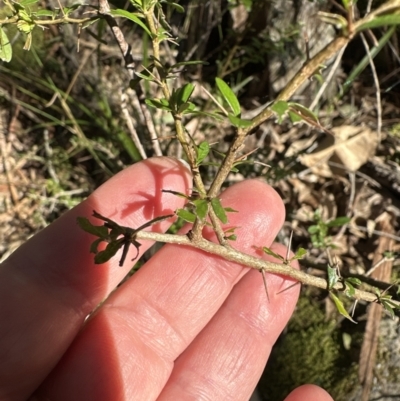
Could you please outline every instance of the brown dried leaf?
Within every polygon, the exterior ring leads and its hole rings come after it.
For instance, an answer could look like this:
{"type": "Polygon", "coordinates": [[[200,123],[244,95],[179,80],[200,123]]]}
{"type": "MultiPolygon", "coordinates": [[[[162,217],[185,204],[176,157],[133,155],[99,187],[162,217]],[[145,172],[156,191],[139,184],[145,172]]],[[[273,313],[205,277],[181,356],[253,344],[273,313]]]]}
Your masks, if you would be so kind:
{"type": "Polygon", "coordinates": [[[342,126],[332,129],[334,137],[327,135],[318,146],[313,153],[300,156],[301,163],[310,168],[314,173],[322,176],[329,177],[333,174],[343,174],[343,171],[356,171],[359,167],[365,163],[374,155],[379,139],[379,133],[366,127],[342,126]],[[339,169],[332,166],[327,162],[331,162],[342,165],[345,169],[339,169]]]}

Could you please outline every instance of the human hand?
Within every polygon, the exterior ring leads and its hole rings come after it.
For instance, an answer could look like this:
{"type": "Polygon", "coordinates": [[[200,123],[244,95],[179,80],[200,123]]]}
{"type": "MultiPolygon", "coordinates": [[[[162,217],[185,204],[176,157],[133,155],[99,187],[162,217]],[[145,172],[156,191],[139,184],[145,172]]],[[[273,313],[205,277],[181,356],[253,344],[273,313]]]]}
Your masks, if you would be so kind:
{"type": "MultiPolygon", "coordinates": [[[[299,285],[277,295],[280,290],[292,285],[292,281],[275,275],[267,275],[270,302],[267,300],[260,273],[189,247],[166,245],[127,282],[115,289],[132,265],[129,261],[137,254],[132,248],[123,267],[118,267],[118,256],[103,265],[95,265],[89,247],[94,238],[80,229],[75,221],[78,216],[91,216],[93,209],[125,226],[137,227],[155,217],[171,213],[183,205],[184,199],[160,191],[167,188],[188,194],[191,184],[190,174],[181,162],[165,158],[155,158],[138,163],[113,177],[86,200],[20,247],[0,268],[0,400],[102,401],[199,400],[248,400],[261,374],[272,347],[293,311],[298,296],[299,285]],[[85,324],[85,318],[104,300],[101,305],[85,324]]],[[[277,193],[261,181],[250,180],[234,185],[222,194],[223,204],[240,212],[229,214],[230,226],[237,226],[238,239],[231,246],[251,254],[257,254],[256,246],[270,246],[284,220],[284,207],[277,193]]],[[[288,396],[287,401],[332,401],[331,397],[317,386],[303,386],[288,396]]],[[[172,222],[162,221],[149,229],[164,232],[172,222]]],[[[143,241],[139,255],[153,244],[143,241]]],[[[284,253],[283,247],[275,243],[272,247],[275,252],[284,253]]]]}

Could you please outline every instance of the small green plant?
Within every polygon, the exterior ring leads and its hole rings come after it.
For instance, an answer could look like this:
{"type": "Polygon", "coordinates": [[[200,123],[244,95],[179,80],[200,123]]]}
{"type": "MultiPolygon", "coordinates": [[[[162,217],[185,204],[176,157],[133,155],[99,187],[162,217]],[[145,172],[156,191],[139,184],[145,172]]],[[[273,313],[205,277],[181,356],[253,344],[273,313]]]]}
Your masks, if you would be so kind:
{"type": "MultiPolygon", "coordinates": [[[[387,1],[363,18],[355,18],[352,1],[342,0],[344,15],[324,12],[320,16],[322,20],[337,27],[337,36],[324,48],[311,58],[307,55],[306,60],[279,95],[252,118],[248,119],[242,118],[241,106],[236,93],[220,76],[215,78],[215,96],[210,95],[219,110],[203,110],[193,98],[196,84],[177,79],[182,68],[205,63],[197,60],[183,61],[170,65],[161,51],[163,45],[175,47],[176,43],[167,20],[168,10],[184,11],[182,6],[171,0],[130,0],[130,11],[111,7],[106,0],[100,0],[98,6],[77,3],[69,7],[62,7],[51,10],[43,8],[38,0],[23,0],[19,2],[3,0],[5,9],[0,24],[0,59],[8,63],[12,58],[12,45],[6,28],[13,25],[24,38],[24,49],[29,50],[34,39],[32,32],[53,25],[59,26],[71,24],[85,30],[94,24],[105,22],[111,27],[125,62],[129,77],[125,83],[125,90],[137,90],[140,95],[145,94],[144,106],[160,114],[166,113],[171,124],[173,133],[192,172],[194,192],[197,196],[186,197],[187,203],[184,208],[175,211],[177,216],[193,224],[189,235],[175,235],[144,232],[144,228],[171,216],[159,216],[138,228],[123,227],[106,217],[94,212],[94,216],[105,223],[101,226],[92,225],[85,217],[78,220],[82,229],[97,237],[91,247],[96,263],[105,263],[122,247],[123,253],[119,264],[123,264],[130,244],[138,250],[141,238],[164,242],[172,242],[191,246],[259,270],[263,275],[266,290],[265,271],[291,277],[299,282],[328,290],[340,313],[351,319],[336,294],[342,292],[351,298],[380,303],[390,312],[400,307],[398,303],[384,294],[365,291],[356,288],[360,283],[353,279],[342,280],[337,269],[328,265],[327,279],[323,279],[292,268],[290,262],[304,257],[306,251],[300,248],[293,257],[282,258],[264,246],[264,252],[277,258],[279,263],[268,262],[240,252],[229,246],[229,242],[236,239],[233,227],[226,229],[221,226],[229,221],[227,213],[236,212],[227,205],[222,205],[219,196],[221,189],[227,178],[240,164],[248,162],[241,153],[244,143],[257,127],[273,117],[282,122],[288,116],[292,123],[304,123],[326,132],[317,115],[304,105],[290,100],[303,83],[319,74],[327,60],[353,40],[361,31],[383,26],[396,26],[400,24],[400,4],[396,1],[387,1]],[[228,150],[220,153],[207,138],[199,141],[192,137],[185,126],[187,118],[207,117],[230,126],[234,134],[228,150]],[[118,23],[119,19],[128,20],[139,28],[151,44],[151,55],[144,66],[134,66],[127,41],[118,23]],[[205,165],[213,165],[216,169],[210,184],[206,184],[200,170],[205,165]],[[218,245],[203,238],[203,227],[210,225],[217,236],[218,245]],[[221,161],[216,164],[209,156],[215,152],[221,156],[221,161]],[[97,250],[101,242],[107,242],[106,250],[97,250]],[[87,11],[82,18],[74,15],[83,10],[87,11]],[[154,90],[150,96],[147,89],[151,86],[154,90]]],[[[346,216],[325,222],[318,211],[314,215],[314,223],[309,229],[313,246],[319,249],[327,250],[334,247],[329,234],[330,228],[342,226],[350,220],[346,216]]],[[[81,128],[65,103],[70,94],[60,91],[54,83],[48,80],[47,85],[56,93],[69,116],[74,128],[95,160],[108,170],[106,161],[101,159],[90,142],[85,137],[81,128]]],[[[146,153],[137,135],[132,131],[136,148],[131,147],[122,134],[120,138],[132,158],[146,157],[146,153]]],[[[118,123],[113,121],[111,109],[107,103],[102,101],[105,120],[99,119],[99,125],[108,125],[114,128],[118,123]]],[[[250,9],[254,3],[246,0],[245,6],[250,9]]],[[[153,143],[159,139],[156,135],[150,138],[153,143]]]]}
{"type": "MultiPolygon", "coordinates": [[[[400,24],[400,19],[395,15],[396,7],[390,9],[393,14],[391,18],[387,18],[387,5],[382,6],[364,20],[355,20],[350,2],[344,2],[344,6],[348,13],[346,17],[339,15],[326,13],[322,16],[325,21],[340,27],[342,33],[330,44],[306,63],[273,102],[252,119],[242,119],[241,114],[241,106],[236,94],[223,79],[216,77],[215,82],[219,97],[223,104],[212,98],[219,110],[210,112],[199,109],[192,98],[196,86],[190,82],[177,85],[172,84],[177,70],[183,66],[202,63],[198,61],[186,62],[168,66],[163,62],[160,53],[160,45],[164,42],[173,42],[165,16],[162,4],[177,8],[176,4],[170,1],[140,1],[136,0],[131,2],[137,11],[131,14],[121,10],[111,10],[108,15],[128,18],[140,26],[151,38],[153,54],[150,64],[137,73],[131,83],[131,87],[139,85],[141,81],[150,82],[159,89],[159,96],[145,99],[149,107],[168,114],[172,117],[177,140],[182,148],[193,175],[195,195],[188,196],[169,190],[164,190],[186,198],[187,202],[185,207],[175,212],[178,217],[193,224],[192,231],[186,236],[141,232],[144,227],[153,224],[153,220],[146,225],[137,229],[122,228],[107,218],[94,214],[104,221],[105,228],[95,228],[87,221],[79,220],[82,228],[99,237],[92,246],[92,251],[97,251],[97,247],[102,240],[108,242],[109,251],[96,253],[96,262],[104,262],[115,254],[117,249],[123,246],[125,256],[130,243],[138,248],[140,239],[147,238],[164,242],[177,242],[190,245],[247,265],[257,269],[262,273],[266,292],[268,297],[267,283],[264,272],[271,272],[290,276],[301,282],[327,289],[339,312],[347,318],[352,320],[338,296],[340,292],[351,298],[379,302],[386,308],[398,308],[398,303],[372,293],[359,290],[360,281],[354,278],[342,279],[338,268],[328,265],[326,281],[291,268],[291,261],[304,258],[305,249],[299,249],[293,257],[287,256],[283,258],[266,247],[262,248],[265,253],[276,258],[279,263],[268,262],[242,254],[228,246],[228,240],[236,239],[233,227],[226,232],[221,226],[228,222],[227,212],[235,212],[226,205],[222,205],[219,199],[220,189],[227,177],[243,160],[239,152],[247,136],[263,122],[272,117],[277,117],[279,123],[288,116],[293,123],[303,122],[319,129],[324,130],[316,114],[303,105],[289,100],[297,89],[304,81],[319,73],[325,61],[346,44],[359,32],[372,26],[400,24]],[[205,116],[230,124],[237,131],[228,151],[222,154],[222,162],[216,165],[217,171],[209,188],[204,184],[200,168],[207,164],[213,146],[206,139],[198,143],[190,136],[185,128],[184,123],[186,116],[205,116]],[[218,245],[205,240],[202,234],[203,228],[207,225],[211,226],[218,240],[218,245]]],[[[349,218],[341,217],[328,221],[323,220],[319,211],[314,214],[314,224],[308,228],[314,248],[325,250],[333,249],[334,245],[329,235],[329,230],[334,227],[339,227],[349,222],[349,218]]],[[[95,17],[102,18],[101,12],[95,17]]]]}
{"type": "Polygon", "coordinates": [[[328,235],[330,228],[336,227],[340,227],[346,224],[350,221],[350,218],[344,216],[333,219],[328,221],[324,221],[321,216],[321,212],[318,208],[314,213],[313,218],[314,224],[309,227],[308,231],[311,236],[311,240],[312,244],[315,248],[322,249],[332,249],[336,247],[332,242],[332,238],[328,235]]]}

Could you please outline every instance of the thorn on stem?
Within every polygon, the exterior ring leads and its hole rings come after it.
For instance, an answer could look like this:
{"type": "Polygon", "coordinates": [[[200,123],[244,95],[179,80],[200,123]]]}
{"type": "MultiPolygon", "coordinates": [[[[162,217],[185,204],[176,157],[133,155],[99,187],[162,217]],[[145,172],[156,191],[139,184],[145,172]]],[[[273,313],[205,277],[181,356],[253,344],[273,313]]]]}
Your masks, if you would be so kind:
{"type": "Polygon", "coordinates": [[[287,264],[289,263],[290,254],[291,250],[293,235],[293,230],[292,230],[290,235],[289,242],[288,244],[285,258],[284,263],[287,264]]]}
{"type": "Polygon", "coordinates": [[[268,292],[267,283],[265,275],[265,271],[266,270],[262,269],[260,271],[262,275],[264,285],[266,294],[267,296],[268,302],[270,302],[269,294],[268,292]]]}
{"type": "Polygon", "coordinates": [[[292,288],[297,285],[301,284],[300,282],[296,282],[280,291],[276,293],[277,295],[282,293],[292,288]]]}

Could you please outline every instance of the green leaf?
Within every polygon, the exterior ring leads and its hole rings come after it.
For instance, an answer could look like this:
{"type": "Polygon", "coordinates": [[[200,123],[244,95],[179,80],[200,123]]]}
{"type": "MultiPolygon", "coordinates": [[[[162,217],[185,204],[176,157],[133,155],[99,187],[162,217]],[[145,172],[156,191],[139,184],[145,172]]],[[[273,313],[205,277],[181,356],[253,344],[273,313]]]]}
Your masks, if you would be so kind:
{"type": "Polygon", "coordinates": [[[54,11],[42,9],[43,10],[39,10],[32,12],[32,15],[34,15],[38,17],[51,17],[55,18],[56,16],[56,15],[54,11]]]}
{"type": "Polygon", "coordinates": [[[292,111],[289,111],[289,117],[292,123],[295,124],[304,121],[304,120],[301,116],[296,113],[292,111]]]}
{"type": "Polygon", "coordinates": [[[117,8],[118,9],[112,10],[111,11],[111,15],[115,17],[123,17],[130,20],[144,29],[145,32],[151,37],[152,37],[152,35],[149,29],[146,25],[138,16],[138,15],[142,16],[142,14],[134,13],[117,8]]]}
{"type": "Polygon", "coordinates": [[[293,258],[292,259],[296,260],[301,259],[307,254],[307,250],[303,248],[300,247],[296,252],[293,258]]]}
{"type": "Polygon", "coordinates": [[[357,322],[353,320],[346,310],[341,300],[335,295],[331,292],[329,294],[330,296],[333,300],[339,313],[354,323],[357,324],[357,322]]]}
{"type": "Polygon", "coordinates": [[[283,261],[285,260],[284,257],[274,252],[269,248],[267,247],[263,247],[263,252],[267,254],[268,255],[272,256],[277,259],[281,261],[283,261]]]}
{"type": "Polygon", "coordinates": [[[192,113],[195,109],[196,105],[190,102],[188,102],[180,105],[178,109],[178,113],[182,114],[187,114],[192,113]]]}
{"type": "Polygon", "coordinates": [[[77,222],[80,228],[87,232],[91,234],[99,237],[102,239],[108,238],[108,228],[103,225],[101,226],[97,226],[92,224],[87,218],[81,217],[77,217],[77,222]]]}
{"type": "Polygon", "coordinates": [[[228,220],[225,210],[222,205],[220,199],[216,198],[212,198],[214,199],[211,199],[211,205],[216,215],[220,221],[224,224],[225,224],[229,221],[228,220]]]}
{"type": "Polygon", "coordinates": [[[312,226],[308,227],[308,233],[313,234],[315,234],[320,231],[320,227],[317,225],[310,225],[312,226]]]}
{"type": "Polygon", "coordinates": [[[379,52],[380,52],[390,39],[396,31],[396,27],[392,26],[379,40],[377,45],[371,48],[370,48],[369,52],[352,70],[343,84],[341,91],[341,97],[349,90],[353,82],[370,63],[370,59],[375,58],[379,52]]]}
{"type": "Polygon", "coordinates": [[[250,120],[242,119],[233,115],[229,114],[228,117],[228,118],[232,125],[238,128],[246,128],[252,125],[252,121],[250,120]]]}
{"type": "Polygon", "coordinates": [[[399,25],[400,23],[400,15],[398,14],[390,14],[388,15],[384,15],[376,17],[370,21],[367,22],[357,27],[357,32],[367,29],[375,28],[383,26],[395,25],[399,25]]]}
{"type": "Polygon", "coordinates": [[[98,247],[101,242],[103,242],[103,239],[101,238],[96,239],[91,245],[90,248],[90,253],[92,253],[97,254],[98,252],[98,247]]]}
{"type": "Polygon", "coordinates": [[[289,107],[287,102],[285,101],[277,101],[271,106],[271,110],[278,115],[278,122],[279,124],[282,123],[283,118],[289,107]]]}
{"type": "Polygon", "coordinates": [[[333,288],[336,283],[338,282],[339,278],[337,271],[337,268],[333,268],[329,265],[327,266],[328,284],[328,289],[329,289],[333,288]]]}
{"type": "Polygon", "coordinates": [[[319,12],[319,15],[320,19],[326,23],[334,25],[337,28],[342,30],[348,26],[348,21],[342,16],[338,14],[326,12],[319,12]]]}
{"type": "Polygon", "coordinates": [[[166,190],[162,189],[162,192],[166,193],[170,193],[177,196],[181,198],[188,199],[189,199],[189,196],[180,192],[175,191],[171,190],[166,190]]]}
{"type": "Polygon", "coordinates": [[[123,243],[124,239],[122,237],[122,239],[115,241],[110,242],[105,249],[105,250],[98,252],[95,256],[94,260],[96,264],[101,264],[106,262],[112,258],[118,251],[123,245],[123,243]]]}
{"type": "Polygon", "coordinates": [[[70,6],[66,7],[63,8],[63,15],[67,16],[74,11],[83,6],[82,5],[81,3],[75,3],[70,6]]]}
{"type": "Polygon", "coordinates": [[[337,227],[342,226],[350,222],[351,218],[343,216],[344,217],[339,217],[326,223],[326,226],[329,227],[337,227]]]}
{"type": "Polygon", "coordinates": [[[353,277],[346,278],[345,282],[349,282],[353,285],[359,286],[362,283],[360,279],[354,277],[353,277]]]}
{"type": "Polygon", "coordinates": [[[238,213],[238,211],[230,207],[226,207],[224,208],[226,212],[231,212],[238,213]]]}
{"type": "Polygon", "coordinates": [[[165,99],[145,99],[145,102],[148,106],[160,109],[167,111],[172,111],[169,105],[169,102],[165,99]]]}
{"type": "MultiPolygon", "coordinates": [[[[178,99],[181,103],[183,103],[187,102],[190,98],[195,88],[195,85],[188,83],[178,90],[179,95],[180,95],[178,99]]],[[[179,101],[178,104],[179,106],[179,101]]]]}
{"type": "Polygon", "coordinates": [[[396,318],[395,317],[395,314],[393,308],[391,307],[393,306],[388,303],[384,301],[382,301],[381,304],[386,312],[387,312],[392,319],[396,318]]]}
{"type": "Polygon", "coordinates": [[[237,237],[237,235],[233,234],[226,237],[227,240],[236,241],[237,237]]]}
{"type": "Polygon", "coordinates": [[[350,5],[351,7],[352,0],[342,0],[342,3],[345,9],[348,10],[349,10],[350,5]]]}
{"type": "Polygon", "coordinates": [[[241,112],[240,105],[238,100],[236,96],[232,90],[222,79],[218,78],[215,79],[217,86],[223,97],[231,109],[233,113],[234,116],[239,116],[241,112]]]}
{"type": "Polygon", "coordinates": [[[205,141],[202,141],[196,149],[196,165],[200,165],[207,156],[208,156],[210,149],[209,143],[205,141]]]}
{"type": "Polygon", "coordinates": [[[203,199],[198,199],[191,202],[195,205],[196,211],[196,215],[202,220],[204,220],[206,218],[208,210],[208,204],[207,200],[203,199]]]}
{"type": "Polygon", "coordinates": [[[225,119],[221,115],[216,112],[212,113],[195,110],[195,111],[192,112],[192,114],[202,116],[210,117],[218,121],[222,121],[225,119]]]}
{"type": "Polygon", "coordinates": [[[176,215],[185,221],[190,223],[194,223],[196,219],[196,215],[184,209],[177,209],[176,211],[176,215]]]}
{"type": "Polygon", "coordinates": [[[182,13],[184,13],[185,10],[184,9],[182,6],[176,3],[172,2],[168,2],[169,5],[174,8],[177,12],[182,13]]]}
{"type": "Polygon", "coordinates": [[[111,10],[111,15],[115,17],[123,17],[128,19],[132,21],[138,25],[145,30],[146,33],[151,37],[152,37],[151,31],[149,29],[140,19],[136,13],[132,13],[122,9],[114,9],[116,10],[111,10]]]}
{"type": "Polygon", "coordinates": [[[298,103],[293,102],[289,102],[288,104],[289,110],[294,112],[299,115],[300,119],[303,116],[308,118],[309,119],[314,121],[319,124],[318,118],[315,113],[314,114],[311,110],[304,106],[298,103]]]}
{"type": "Polygon", "coordinates": [[[31,33],[34,28],[35,28],[35,24],[21,19],[17,23],[17,28],[19,31],[24,33],[27,34],[31,33]]]}
{"type": "Polygon", "coordinates": [[[355,293],[355,289],[351,283],[346,280],[345,279],[345,284],[346,288],[345,291],[344,291],[347,296],[352,297],[353,297],[355,293]]]}
{"type": "Polygon", "coordinates": [[[10,62],[12,58],[12,47],[8,38],[5,32],[1,26],[0,27],[0,58],[1,60],[6,62],[10,62]]]}
{"type": "Polygon", "coordinates": [[[28,6],[36,3],[40,0],[20,0],[19,3],[21,5],[25,7],[26,6],[28,6]]]}

